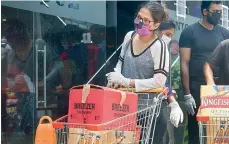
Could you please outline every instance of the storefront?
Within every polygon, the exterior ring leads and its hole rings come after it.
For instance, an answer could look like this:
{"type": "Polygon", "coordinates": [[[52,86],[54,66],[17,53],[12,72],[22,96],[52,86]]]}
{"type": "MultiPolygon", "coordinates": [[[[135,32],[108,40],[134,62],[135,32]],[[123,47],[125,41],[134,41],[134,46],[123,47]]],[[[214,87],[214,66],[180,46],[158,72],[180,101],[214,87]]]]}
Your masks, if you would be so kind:
{"type": "MultiPolygon", "coordinates": [[[[9,37],[8,41],[15,42],[10,46],[13,52],[9,57],[8,61],[2,61],[2,87],[2,117],[2,131],[8,134],[2,138],[4,143],[8,142],[14,144],[25,143],[32,143],[34,137],[33,133],[36,129],[37,120],[44,115],[48,115],[54,119],[66,114],[68,109],[68,98],[69,90],[72,86],[85,84],[96,72],[100,67],[122,42],[124,37],[127,32],[134,29],[133,19],[137,8],[142,2],[132,1],[134,2],[95,1],[52,1],[48,0],[43,2],[37,1],[1,1],[2,15],[2,37],[9,37]],[[9,72],[6,74],[7,68],[9,72]]],[[[200,1],[187,2],[188,13],[185,18],[178,17],[176,12],[175,1],[166,2],[169,9],[169,16],[176,24],[176,33],[173,39],[171,46],[178,49],[178,40],[183,29],[189,25],[199,20],[201,16],[200,9],[200,1]]],[[[105,73],[112,71],[117,62],[118,54],[116,54],[108,63],[102,71],[93,79],[91,83],[103,86],[107,84],[105,73]]],[[[177,90],[181,90],[179,75],[179,63],[173,72],[174,76],[173,84],[180,84],[175,86],[177,90]]],[[[229,6],[228,1],[224,4],[229,6]]]]}

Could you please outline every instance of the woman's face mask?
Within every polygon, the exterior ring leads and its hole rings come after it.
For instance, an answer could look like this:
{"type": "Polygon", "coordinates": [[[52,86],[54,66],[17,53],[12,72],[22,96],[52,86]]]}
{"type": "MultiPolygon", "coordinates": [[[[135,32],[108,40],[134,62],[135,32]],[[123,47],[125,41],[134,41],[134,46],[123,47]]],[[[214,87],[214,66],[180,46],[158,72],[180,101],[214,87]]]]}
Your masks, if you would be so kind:
{"type": "Polygon", "coordinates": [[[146,36],[150,34],[151,32],[149,23],[148,25],[143,23],[142,20],[141,20],[138,18],[137,17],[134,21],[135,27],[135,31],[141,36],[146,36]]]}
{"type": "Polygon", "coordinates": [[[161,38],[168,46],[169,42],[170,44],[171,38],[165,35],[164,34],[161,38]]]}

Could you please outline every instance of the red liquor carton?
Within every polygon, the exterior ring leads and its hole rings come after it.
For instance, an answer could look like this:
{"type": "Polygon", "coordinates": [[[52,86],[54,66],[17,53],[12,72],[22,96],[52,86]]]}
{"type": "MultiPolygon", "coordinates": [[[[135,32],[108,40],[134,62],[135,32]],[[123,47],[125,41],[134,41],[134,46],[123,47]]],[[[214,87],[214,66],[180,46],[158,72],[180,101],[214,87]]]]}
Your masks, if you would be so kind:
{"type": "MultiPolygon", "coordinates": [[[[86,85],[82,86],[78,86],[74,87],[70,90],[69,102],[69,106],[68,121],[70,123],[93,124],[101,124],[118,118],[137,111],[137,106],[138,98],[137,94],[129,92],[121,92],[121,91],[108,88],[94,85],[86,85]]],[[[137,124],[133,122],[134,119],[136,122],[136,116],[131,118],[131,122],[132,122],[136,125],[137,124]]]]}

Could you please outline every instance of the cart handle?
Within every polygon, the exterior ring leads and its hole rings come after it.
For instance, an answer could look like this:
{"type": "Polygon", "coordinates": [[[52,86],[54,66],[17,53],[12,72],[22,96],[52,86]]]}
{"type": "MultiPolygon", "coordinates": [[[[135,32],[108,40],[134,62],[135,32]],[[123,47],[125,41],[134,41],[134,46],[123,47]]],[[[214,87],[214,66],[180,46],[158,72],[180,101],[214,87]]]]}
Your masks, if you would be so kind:
{"type": "MultiPolygon", "coordinates": [[[[152,89],[140,91],[141,92],[155,93],[159,93],[164,91],[166,89],[162,88],[155,88],[157,89],[152,89]]],[[[119,88],[118,90],[122,91],[135,92],[136,92],[136,89],[134,88],[119,88]]]]}
{"type": "Polygon", "coordinates": [[[40,119],[39,124],[42,124],[44,120],[48,120],[49,123],[52,123],[52,119],[48,116],[44,116],[40,119]]]}
{"type": "Polygon", "coordinates": [[[169,88],[166,87],[164,88],[151,89],[142,91],[136,92],[136,89],[134,88],[120,88],[117,90],[124,91],[129,91],[137,93],[142,93],[140,94],[145,93],[159,93],[159,95],[155,98],[163,100],[164,98],[165,100],[167,96],[169,91],[169,88]]]}

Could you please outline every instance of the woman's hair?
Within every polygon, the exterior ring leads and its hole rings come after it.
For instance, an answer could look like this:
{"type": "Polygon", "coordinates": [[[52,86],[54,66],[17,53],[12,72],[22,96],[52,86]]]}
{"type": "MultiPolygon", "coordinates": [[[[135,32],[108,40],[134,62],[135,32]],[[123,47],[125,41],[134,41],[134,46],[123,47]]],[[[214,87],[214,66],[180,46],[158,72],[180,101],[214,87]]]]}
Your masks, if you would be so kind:
{"type": "Polygon", "coordinates": [[[16,37],[19,41],[26,42],[30,41],[29,40],[28,30],[27,29],[25,24],[19,20],[17,19],[11,19],[7,20],[6,22],[4,22],[2,26],[3,30],[3,36],[12,36],[16,37]]]}
{"type": "Polygon", "coordinates": [[[139,11],[141,8],[145,8],[148,9],[151,13],[151,15],[154,20],[154,22],[157,22],[155,23],[160,22],[166,20],[167,17],[165,9],[160,3],[153,1],[155,2],[151,1],[148,1],[150,2],[146,2],[141,5],[139,11]]]}
{"type": "Polygon", "coordinates": [[[161,22],[159,27],[158,30],[160,31],[167,30],[172,28],[175,29],[176,27],[175,23],[171,20],[166,20],[168,21],[163,21],[161,22]]]}

